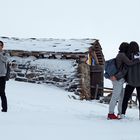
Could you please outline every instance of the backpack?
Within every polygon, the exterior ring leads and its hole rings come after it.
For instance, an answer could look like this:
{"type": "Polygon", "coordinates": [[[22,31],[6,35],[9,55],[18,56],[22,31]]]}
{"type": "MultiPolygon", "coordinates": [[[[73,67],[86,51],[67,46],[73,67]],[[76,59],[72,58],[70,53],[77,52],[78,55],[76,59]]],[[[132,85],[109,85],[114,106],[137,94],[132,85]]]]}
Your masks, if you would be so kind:
{"type": "Polygon", "coordinates": [[[7,82],[10,78],[10,70],[11,72],[10,63],[8,61],[6,64],[7,73],[6,71],[6,80],[7,82]]]}
{"type": "Polygon", "coordinates": [[[116,63],[116,58],[115,58],[105,61],[105,67],[104,71],[105,69],[104,76],[106,79],[110,79],[111,76],[115,75],[118,71],[116,63]]]}

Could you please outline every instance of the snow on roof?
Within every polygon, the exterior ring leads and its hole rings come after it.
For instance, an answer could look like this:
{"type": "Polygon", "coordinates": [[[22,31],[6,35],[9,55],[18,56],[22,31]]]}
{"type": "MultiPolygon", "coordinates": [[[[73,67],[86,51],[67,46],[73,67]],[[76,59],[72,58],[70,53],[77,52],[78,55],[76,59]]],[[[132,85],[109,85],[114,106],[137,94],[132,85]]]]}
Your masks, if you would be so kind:
{"type": "Polygon", "coordinates": [[[37,39],[39,38],[29,38],[25,39],[19,38],[0,37],[0,41],[1,39],[5,44],[5,49],[8,50],[16,50],[33,51],[42,51],[59,52],[87,52],[89,47],[91,46],[91,43],[93,43],[97,40],[93,39],[88,39],[90,38],[82,39],[63,39],[43,38],[37,39]]]}

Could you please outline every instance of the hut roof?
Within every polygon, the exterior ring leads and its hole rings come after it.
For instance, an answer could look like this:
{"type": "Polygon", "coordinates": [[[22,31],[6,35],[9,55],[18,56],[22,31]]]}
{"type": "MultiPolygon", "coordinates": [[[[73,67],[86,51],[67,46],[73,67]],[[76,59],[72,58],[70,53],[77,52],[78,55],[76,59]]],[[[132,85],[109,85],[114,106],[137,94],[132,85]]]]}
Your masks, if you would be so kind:
{"type": "Polygon", "coordinates": [[[7,50],[16,50],[33,51],[40,51],[57,52],[83,52],[83,53],[88,51],[88,48],[91,47],[91,43],[93,43],[97,40],[95,39],[91,39],[87,38],[83,39],[62,39],[44,38],[39,38],[41,39],[35,38],[18,38],[10,37],[12,38],[6,37],[0,37],[0,41],[1,40],[4,42],[6,47],[4,48],[7,50]]]}

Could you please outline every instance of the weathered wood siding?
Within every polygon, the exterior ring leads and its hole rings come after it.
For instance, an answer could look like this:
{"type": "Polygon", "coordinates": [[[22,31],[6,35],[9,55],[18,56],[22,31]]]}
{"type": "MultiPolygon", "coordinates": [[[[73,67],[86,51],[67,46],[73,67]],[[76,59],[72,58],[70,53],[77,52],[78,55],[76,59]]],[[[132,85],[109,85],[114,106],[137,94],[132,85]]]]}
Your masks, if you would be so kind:
{"type": "Polygon", "coordinates": [[[81,90],[80,99],[87,99],[87,100],[91,99],[90,84],[90,66],[85,63],[81,63],[80,65],[79,63],[79,68],[80,82],[80,86],[81,90]]]}
{"type": "Polygon", "coordinates": [[[91,76],[90,80],[91,94],[91,99],[99,99],[100,96],[103,96],[103,88],[104,84],[103,75],[103,66],[101,65],[94,65],[96,66],[91,66],[90,69],[90,78],[91,76]]]}

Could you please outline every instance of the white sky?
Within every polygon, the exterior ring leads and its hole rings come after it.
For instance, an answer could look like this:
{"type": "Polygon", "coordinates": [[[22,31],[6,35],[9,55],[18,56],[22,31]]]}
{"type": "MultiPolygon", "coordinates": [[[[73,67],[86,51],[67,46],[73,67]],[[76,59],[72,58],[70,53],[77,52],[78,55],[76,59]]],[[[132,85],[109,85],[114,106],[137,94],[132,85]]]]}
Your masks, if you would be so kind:
{"type": "Polygon", "coordinates": [[[140,6],[140,0],[0,0],[1,5],[0,8],[0,16],[1,20],[0,29],[0,36],[18,37],[22,37],[57,38],[95,38],[99,39],[103,48],[108,46],[113,49],[109,51],[114,51],[113,46],[117,47],[122,41],[126,41],[130,42],[132,40],[139,41],[140,31],[139,33],[140,19],[139,15],[140,11],[139,4],[140,6]]]}

